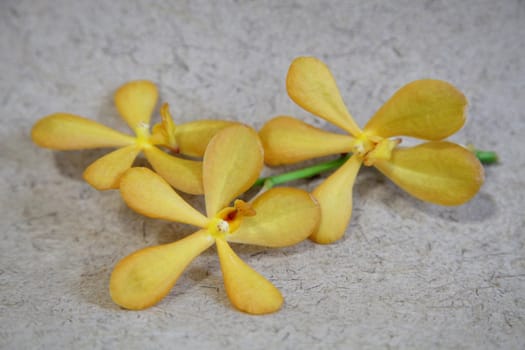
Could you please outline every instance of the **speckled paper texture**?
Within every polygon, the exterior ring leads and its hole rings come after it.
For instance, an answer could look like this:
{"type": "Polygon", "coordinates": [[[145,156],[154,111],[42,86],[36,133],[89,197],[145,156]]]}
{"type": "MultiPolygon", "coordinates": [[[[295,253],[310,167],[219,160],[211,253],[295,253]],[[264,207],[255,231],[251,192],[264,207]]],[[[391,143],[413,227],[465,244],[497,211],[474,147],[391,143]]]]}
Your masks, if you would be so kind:
{"type": "MultiPolygon", "coordinates": [[[[525,39],[525,2],[516,0],[414,1],[139,1],[4,0],[0,2],[0,203],[0,349],[371,349],[521,349],[525,347],[525,235],[524,231],[525,39]],[[350,112],[361,126],[403,84],[422,77],[448,80],[464,92],[470,102],[467,125],[451,139],[499,152],[500,164],[486,168],[486,182],[475,198],[462,207],[441,207],[416,201],[373,169],[361,169],[354,191],[354,214],[343,240],[324,247],[307,241],[284,250],[234,245],[240,257],[280,288],[286,300],[281,312],[256,318],[236,311],[227,300],[214,247],[196,259],[162,303],[141,312],[123,311],[111,301],[107,286],[114,263],[134,250],[150,245],[174,241],[193,231],[191,227],[143,217],[128,209],[117,192],[98,192],[82,181],[82,170],[107,150],[56,152],[36,147],[28,136],[35,120],[59,110],[84,116],[126,132],[111,99],[116,88],[130,79],[150,79],[158,84],[162,102],[169,102],[176,123],[202,118],[238,120],[258,128],[275,115],[292,115],[334,132],[336,128],[298,108],[287,96],[284,81],[290,62],[299,55],[314,55],[326,62],[334,74],[350,112]]],[[[323,177],[293,184],[311,190],[323,177]]],[[[191,203],[202,209],[202,199],[187,196],[191,203]]]]}

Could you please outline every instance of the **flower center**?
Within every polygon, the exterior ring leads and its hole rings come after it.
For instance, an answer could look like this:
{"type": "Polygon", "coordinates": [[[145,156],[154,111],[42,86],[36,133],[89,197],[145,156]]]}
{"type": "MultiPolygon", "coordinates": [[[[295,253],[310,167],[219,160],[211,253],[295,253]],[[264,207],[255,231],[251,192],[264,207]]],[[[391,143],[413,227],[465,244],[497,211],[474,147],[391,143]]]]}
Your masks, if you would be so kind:
{"type": "Polygon", "coordinates": [[[224,237],[229,234],[233,234],[240,226],[244,216],[251,216],[255,215],[255,210],[247,203],[241,200],[236,200],[233,207],[227,207],[223,209],[211,219],[208,225],[208,230],[214,237],[224,237]]]}
{"type": "Polygon", "coordinates": [[[392,151],[401,141],[401,139],[388,139],[373,135],[369,136],[363,133],[353,141],[352,152],[360,158],[366,166],[372,166],[378,160],[389,160],[391,157],[392,151]]]}
{"type": "Polygon", "coordinates": [[[230,227],[227,221],[220,219],[218,219],[216,223],[216,228],[218,232],[223,233],[229,233],[230,227]]]}

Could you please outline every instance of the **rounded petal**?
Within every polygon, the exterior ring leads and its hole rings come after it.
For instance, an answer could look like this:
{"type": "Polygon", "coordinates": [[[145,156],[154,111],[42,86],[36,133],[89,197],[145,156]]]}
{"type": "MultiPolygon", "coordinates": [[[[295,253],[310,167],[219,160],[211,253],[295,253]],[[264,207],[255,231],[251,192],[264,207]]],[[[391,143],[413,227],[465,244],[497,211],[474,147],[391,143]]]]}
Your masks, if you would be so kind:
{"type": "Polygon", "coordinates": [[[136,145],[131,145],[116,150],[100,158],[94,162],[84,171],[83,176],[86,182],[87,182],[98,190],[118,189],[121,177],[132,165],[140,150],[136,145]]]}
{"type": "Polygon", "coordinates": [[[340,127],[356,137],[361,134],[361,130],[349,113],[341,97],[334,78],[329,69],[323,62],[316,58],[312,57],[299,57],[294,60],[289,69],[286,81],[287,92],[291,99],[300,106],[311,113],[320,117],[340,127]]]}
{"type": "Polygon", "coordinates": [[[149,169],[140,167],[136,167],[128,170],[121,178],[120,189],[121,194],[126,204],[136,211],[143,215],[150,217],[191,224],[200,227],[206,227],[208,222],[207,218],[191,206],[173,190],[166,181],[149,169]]]}
{"type": "Polygon", "coordinates": [[[175,137],[181,154],[197,157],[203,157],[207,146],[213,136],[218,132],[226,127],[238,124],[237,122],[218,120],[200,120],[178,125],[175,129],[175,137]]]}
{"type": "Polygon", "coordinates": [[[135,138],[124,134],[89,119],[71,114],[61,113],[56,113],[43,118],[36,122],[31,131],[31,136],[34,142],[41,147],[59,150],[73,150],[97,148],[108,147],[120,147],[129,145],[135,143],[135,138]]]}
{"type": "Polygon", "coordinates": [[[305,239],[317,228],[320,218],[320,209],[318,204],[308,192],[294,188],[279,187],[271,189],[256,198],[251,205],[256,214],[253,216],[243,218],[239,229],[226,238],[231,242],[252,244],[272,247],[282,247],[292,245],[300,242],[305,239]]]}
{"type": "Polygon", "coordinates": [[[226,206],[237,196],[249,189],[257,179],[263,167],[263,150],[257,133],[251,128],[240,124],[223,129],[212,138],[205,152],[203,163],[203,181],[206,204],[206,212],[210,218],[226,206]]]}
{"type": "Polygon", "coordinates": [[[158,99],[158,91],[156,85],[150,81],[142,80],[125,83],[116,92],[114,98],[117,109],[122,117],[134,131],[135,130],[142,125],[149,125],[150,119],[158,99]]]}
{"type": "Polygon", "coordinates": [[[319,186],[312,193],[319,203],[321,210],[321,218],[318,230],[310,236],[310,239],[317,243],[326,244],[334,242],[342,237],[350,221],[352,213],[352,190],[356,176],[361,165],[361,161],[356,156],[352,156],[348,161],[339,168],[336,172],[331,175],[319,186]]]}
{"type": "Polygon", "coordinates": [[[422,200],[441,205],[457,205],[462,204],[471,199],[479,190],[484,180],[484,171],[481,164],[472,152],[454,143],[442,141],[425,143],[415,147],[394,149],[391,160],[379,160],[374,164],[378,169],[400,187],[412,195],[422,200]]]}
{"type": "Polygon", "coordinates": [[[284,116],[279,116],[267,122],[259,132],[264,151],[264,156],[266,164],[274,166],[277,165],[294,163],[314,158],[333,154],[346,153],[350,152],[353,138],[347,135],[343,135],[329,132],[319,129],[292,117],[284,116]]]}
{"type": "Polygon", "coordinates": [[[198,161],[183,159],[168,154],[155,147],[145,147],[144,152],[149,162],[157,173],[176,189],[191,194],[202,194],[204,193],[202,181],[202,162],[198,161]]]}
{"type": "Polygon", "coordinates": [[[154,305],[167,295],[185,269],[192,260],[213,244],[214,240],[206,230],[201,230],[177,242],[145,248],[135,252],[118,262],[111,275],[110,282],[110,294],[115,303],[127,309],[140,310],[154,305]]]}
{"type": "Polygon", "coordinates": [[[280,309],[283,303],[283,298],[279,290],[265,278],[245,263],[235,254],[226,241],[222,239],[217,239],[216,243],[224,279],[224,283],[227,294],[230,300],[235,307],[241,311],[253,314],[265,314],[274,312],[280,309]]]}
{"type": "Polygon", "coordinates": [[[378,111],[369,121],[364,129],[367,134],[384,137],[401,136],[408,136],[428,140],[441,140],[451,135],[461,128],[465,122],[465,112],[467,101],[464,95],[452,85],[446,82],[438,80],[425,79],[412,82],[399,89],[378,111]]]}

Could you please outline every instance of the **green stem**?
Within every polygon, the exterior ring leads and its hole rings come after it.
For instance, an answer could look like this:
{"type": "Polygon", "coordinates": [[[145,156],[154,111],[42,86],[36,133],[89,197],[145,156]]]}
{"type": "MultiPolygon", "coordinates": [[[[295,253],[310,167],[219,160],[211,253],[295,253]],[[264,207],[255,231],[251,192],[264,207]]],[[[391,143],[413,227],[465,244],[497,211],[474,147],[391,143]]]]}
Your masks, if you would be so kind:
{"type": "Polygon", "coordinates": [[[301,169],[281,174],[260,178],[256,181],[255,186],[260,186],[262,185],[265,189],[269,189],[276,185],[299,179],[309,178],[313,176],[317,175],[323,172],[340,167],[350,156],[350,153],[337,159],[301,169]]]}
{"type": "MultiPolygon", "coordinates": [[[[277,185],[296,180],[309,178],[324,172],[327,171],[339,168],[351,155],[351,153],[340,157],[340,158],[311,166],[305,168],[284,173],[260,178],[255,182],[254,186],[263,186],[262,191],[267,190],[277,185]]],[[[480,161],[483,164],[488,165],[496,163],[498,159],[496,152],[473,149],[472,151],[480,161]]]]}
{"type": "Polygon", "coordinates": [[[480,161],[481,163],[486,165],[493,164],[498,162],[498,157],[496,152],[492,151],[487,151],[479,150],[475,149],[473,152],[480,161]]]}

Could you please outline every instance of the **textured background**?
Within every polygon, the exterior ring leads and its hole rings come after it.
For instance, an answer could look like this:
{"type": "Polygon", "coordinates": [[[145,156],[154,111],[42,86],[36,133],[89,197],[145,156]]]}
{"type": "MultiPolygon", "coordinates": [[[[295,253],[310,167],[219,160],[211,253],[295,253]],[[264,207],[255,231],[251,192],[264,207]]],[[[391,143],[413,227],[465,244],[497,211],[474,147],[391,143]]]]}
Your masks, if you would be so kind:
{"type": "MultiPolygon", "coordinates": [[[[525,2],[517,0],[419,1],[225,1],[215,5],[207,1],[60,1],[2,0],[0,4],[0,201],[0,347],[7,349],[100,348],[163,349],[199,347],[222,348],[346,348],[525,348],[524,160],[522,139],[525,134],[525,2]],[[287,301],[280,313],[256,318],[235,311],[227,301],[214,248],[195,260],[166,299],[153,308],[139,312],[123,311],[113,304],[106,289],[113,265],[128,253],[148,245],[172,241],[191,231],[188,227],[141,217],[124,206],[117,192],[98,193],[81,180],[82,169],[107,151],[54,152],[35,147],[28,136],[33,123],[43,116],[60,110],[83,115],[125,131],[112,103],[113,90],[129,79],[148,78],[159,84],[162,100],[170,103],[176,122],[203,118],[235,119],[258,127],[276,114],[290,114],[329,128],[294,105],[285,94],[284,79],[291,60],[298,55],[314,55],[324,60],[334,73],[349,109],[361,126],[397,88],[414,79],[429,77],[451,81],[466,94],[470,102],[468,123],[452,140],[498,151],[502,162],[486,169],[486,183],[472,202],[457,208],[438,207],[414,200],[370,168],[361,172],[356,183],[354,217],[343,240],[327,247],[305,242],[285,250],[234,246],[241,257],[279,286],[287,301]]],[[[319,179],[297,185],[310,189],[319,179]]]]}

